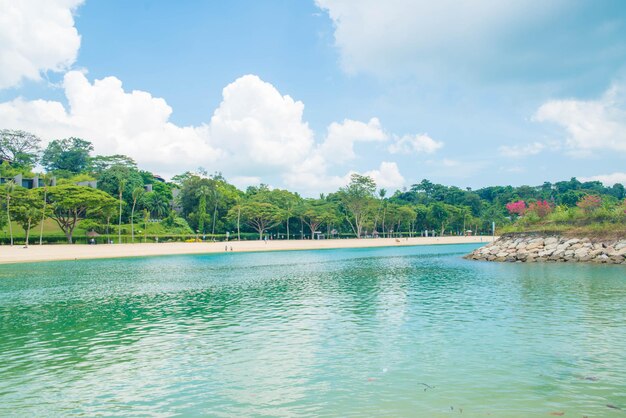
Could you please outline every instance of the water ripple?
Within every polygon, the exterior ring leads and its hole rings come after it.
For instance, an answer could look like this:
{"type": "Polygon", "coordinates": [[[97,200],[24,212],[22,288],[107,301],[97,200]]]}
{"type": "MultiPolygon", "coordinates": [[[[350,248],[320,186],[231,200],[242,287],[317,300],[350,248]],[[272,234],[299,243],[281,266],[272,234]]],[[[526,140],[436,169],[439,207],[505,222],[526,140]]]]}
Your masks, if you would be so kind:
{"type": "Polygon", "coordinates": [[[606,405],[626,408],[626,277],[622,266],[521,265],[468,262],[458,257],[473,247],[465,246],[289,252],[265,254],[230,254],[0,266],[0,416],[134,415],[168,416],[205,415],[224,417],[257,416],[446,416],[450,415],[514,417],[545,416],[555,411],[575,416],[617,416],[621,411],[606,405]]]}

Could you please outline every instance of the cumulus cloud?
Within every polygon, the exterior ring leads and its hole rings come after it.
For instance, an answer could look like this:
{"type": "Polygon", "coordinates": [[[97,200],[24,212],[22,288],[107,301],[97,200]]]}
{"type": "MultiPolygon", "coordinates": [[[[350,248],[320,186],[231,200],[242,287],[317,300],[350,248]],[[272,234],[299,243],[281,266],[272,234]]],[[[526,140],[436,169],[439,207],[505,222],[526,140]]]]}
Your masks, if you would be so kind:
{"type": "Polygon", "coordinates": [[[388,138],[387,134],[383,131],[380,122],[377,118],[371,118],[368,123],[347,119],[340,123],[334,122],[329,125],[327,135],[320,148],[320,152],[328,161],[341,162],[355,158],[354,145],[357,142],[377,142],[386,141],[388,138]]]}
{"type": "Polygon", "coordinates": [[[535,142],[530,144],[525,145],[503,146],[499,147],[499,151],[501,155],[508,157],[516,158],[529,156],[538,154],[544,150],[546,146],[539,142],[535,142]]]}
{"type": "Polygon", "coordinates": [[[391,188],[401,188],[405,183],[405,178],[402,176],[396,163],[383,161],[380,165],[379,169],[366,172],[363,174],[373,178],[375,181],[378,187],[391,188]]]}
{"type": "Polygon", "coordinates": [[[253,75],[245,75],[223,89],[223,100],[211,119],[210,134],[212,144],[226,153],[225,158],[235,165],[240,175],[256,175],[274,171],[278,167],[290,166],[304,159],[310,152],[314,144],[313,133],[306,122],[302,120],[304,105],[301,101],[295,101],[288,95],[283,96],[274,86],[253,75]]]}
{"type": "Polygon", "coordinates": [[[97,153],[108,154],[120,153],[131,156],[148,169],[160,169],[167,172],[173,172],[184,165],[196,167],[210,161],[216,161],[223,153],[208,143],[208,126],[180,127],[168,121],[173,109],[162,99],[153,97],[148,93],[141,91],[124,92],[120,79],[109,77],[90,83],[82,72],[72,71],[65,74],[63,85],[69,106],[67,111],[61,102],[40,100],[29,101],[19,98],[0,104],[0,124],[8,128],[23,129],[33,132],[46,140],[62,137],[79,136],[92,142],[97,153]]]}
{"type": "Polygon", "coordinates": [[[623,86],[614,85],[597,100],[552,100],[540,106],[533,117],[535,121],[553,123],[563,128],[567,135],[566,144],[574,154],[585,155],[595,150],[618,151],[622,152],[626,151],[626,95],[623,86]]]}
{"type": "MultiPolygon", "coordinates": [[[[90,82],[84,72],[70,71],[65,74],[63,84],[68,106],[56,101],[37,100],[29,101],[19,97],[9,102],[0,103],[0,126],[31,131],[47,141],[57,138],[76,136],[92,141],[97,154],[125,154],[135,159],[143,168],[168,175],[202,166],[221,171],[232,178],[234,183],[241,187],[259,183],[268,176],[275,176],[288,186],[310,193],[333,190],[348,183],[351,170],[344,175],[329,174],[341,170],[344,162],[355,157],[354,143],[385,142],[388,138],[377,117],[364,122],[347,119],[340,123],[330,123],[327,134],[319,144],[315,142],[313,132],[303,118],[304,104],[281,93],[272,85],[253,75],[242,76],[224,88],[222,101],[215,111],[209,123],[196,126],[180,126],[170,121],[172,109],[164,99],[155,97],[144,91],[125,91],[120,80],[115,77],[108,77],[90,82]]],[[[368,172],[383,187],[394,187],[405,183],[396,163],[384,162],[376,169],[368,172]]]]}
{"type": "Polygon", "coordinates": [[[389,152],[393,154],[398,153],[405,154],[409,154],[413,153],[418,154],[431,154],[435,152],[443,146],[443,142],[436,141],[426,134],[419,134],[417,135],[407,135],[400,137],[396,137],[393,143],[388,148],[389,152]]]}
{"type": "Polygon", "coordinates": [[[73,13],[84,0],[48,0],[44,1],[30,0],[0,0],[0,64],[0,89],[18,85],[22,79],[40,80],[42,71],[65,71],[76,59],[81,39],[74,25],[73,13]]]}
{"type": "Polygon", "coordinates": [[[591,181],[598,181],[602,182],[606,186],[612,186],[615,184],[622,184],[626,185],[626,172],[614,172],[616,173],[597,175],[589,177],[581,177],[580,180],[584,182],[591,181]]]}
{"type": "Polygon", "coordinates": [[[303,164],[297,167],[285,177],[285,183],[289,187],[304,191],[309,194],[323,192],[331,192],[336,190],[341,187],[346,186],[350,181],[352,174],[359,174],[372,177],[376,183],[378,187],[391,188],[399,189],[406,184],[405,180],[401,173],[396,163],[383,161],[378,168],[373,170],[362,172],[351,170],[344,175],[328,175],[325,164],[319,155],[316,155],[311,158],[306,160],[303,164]]]}

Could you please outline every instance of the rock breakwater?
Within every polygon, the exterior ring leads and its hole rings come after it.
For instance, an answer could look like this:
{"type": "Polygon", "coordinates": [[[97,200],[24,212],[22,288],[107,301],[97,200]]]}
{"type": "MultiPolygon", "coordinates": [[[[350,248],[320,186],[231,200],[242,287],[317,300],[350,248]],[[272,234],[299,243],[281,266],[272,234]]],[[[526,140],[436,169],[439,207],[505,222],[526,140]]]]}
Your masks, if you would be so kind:
{"type": "Polygon", "coordinates": [[[476,260],[507,262],[586,262],[610,264],[626,264],[626,239],[610,240],[602,240],[586,238],[575,238],[552,235],[545,236],[515,234],[502,236],[494,242],[477,249],[465,258],[476,260]]]}

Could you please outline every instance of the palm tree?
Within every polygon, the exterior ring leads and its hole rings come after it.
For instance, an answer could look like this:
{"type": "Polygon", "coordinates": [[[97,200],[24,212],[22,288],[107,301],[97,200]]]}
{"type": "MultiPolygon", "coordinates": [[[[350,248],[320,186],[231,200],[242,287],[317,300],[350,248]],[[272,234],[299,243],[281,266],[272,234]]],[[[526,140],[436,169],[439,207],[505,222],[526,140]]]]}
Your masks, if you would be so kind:
{"type": "Polygon", "coordinates": [[[16,185],[15,181],[14,180],[10,180],[5,183],[6,198],[7,204],[7,216],[10,235],[10,244],[12,247],[14,243],[13,239],[12,226],[10,212],[10,205],[11,195],[15,189],[16,185]]]}
{"type": "Polygon", "coordinates": [[[131,211],[131,242],[135,243],[134,242],[134,214],[136,205],[138,200],[143,196],[144,192],[145,191],[143,187],[138,187],[133,190],[132,195],[133,203],[131,211]]]}
{"type": "Polygon", "coordinates": [[[379,194],[381,202],[378,212],[380,213],[380,209],[382,205],[383,209],[382,224],[381,226],[383,235],[384,238],[385,234],[385,227],[386,207],[385,202],[384,198],[385,198],[387,192],[386,189],[382,188],[379,190],[379,194]]]}
{"type": "Polygon", "coordinates": [[[113,207],[108,206],[102,210],[102,214],[106,219],[106,228],[107,244],[111,243],[110,236],[110,222],[111,218],[115,215],[115,208],[113,207]]]}
{"type": "Polygon", "coordinates": [[[149,210],[150,214],[160,219],[168,210],[169,208],[168,202],[165,197],[157,193],[151,192],[146,195],[145,204],[146,208],[149,210]]]}
{"type": "Polygon", "coordinates": [[[123,192],[125,187],[126,181],[125,179],[120,179],[118,184],[119,202],[119,209],[118,230],[118,243],[122,244],[121,243],[121,232],[122,212],[123,192]]]}

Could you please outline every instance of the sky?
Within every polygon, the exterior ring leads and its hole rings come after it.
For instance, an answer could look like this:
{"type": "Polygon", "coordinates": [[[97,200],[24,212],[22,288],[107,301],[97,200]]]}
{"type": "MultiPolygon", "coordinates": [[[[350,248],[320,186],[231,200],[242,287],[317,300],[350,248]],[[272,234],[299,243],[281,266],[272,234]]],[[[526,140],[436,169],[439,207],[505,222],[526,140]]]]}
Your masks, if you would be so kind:
{"type": "Polygon", "coordinates": [[[371,175],[379,186],[391,191],[411,186],[425,178],[438,183],[476,188],[491,185],[535,185],[567,179],[600,180],[609,185],[626,182],[626,3],[618,0],[475,0],[470,2],[410,0],[273,0],[191,1],[0,0],[0,128],[27,130],[41,136],[43,143],[73,135],[93,142],[97,155],[126,154],[135,159],[141,167],[167,177],[189,170],[219,172],[239,187],[263,183],[313,196],[333,191],[347,183],[352,173],[371,175]]]}

